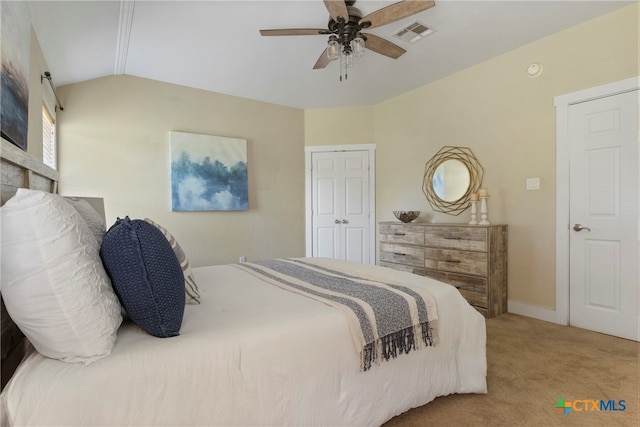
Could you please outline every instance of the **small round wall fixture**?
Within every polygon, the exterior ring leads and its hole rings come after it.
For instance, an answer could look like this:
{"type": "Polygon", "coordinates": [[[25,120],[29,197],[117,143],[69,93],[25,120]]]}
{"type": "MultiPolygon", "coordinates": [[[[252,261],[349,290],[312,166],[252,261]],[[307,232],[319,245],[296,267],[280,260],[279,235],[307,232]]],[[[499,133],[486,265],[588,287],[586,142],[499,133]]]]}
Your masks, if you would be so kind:
{"type": "Polygon", "coordinates": [[[533,78],[537,77],[542,74],[543,69],[543,65],[539,63],[533,63],[528,67],[527,72],[527,76],[531,78],[533,78]]]}
{"type": "Polygon", "coordinates": [[[484,170],[477,159],[469,148],[465,147],[444,146],[426,163],[423,181],[423,192],[433,210],[453,215],[458,215],[470,206],[470,196],[479,190],[483,181],[484,170]]]}

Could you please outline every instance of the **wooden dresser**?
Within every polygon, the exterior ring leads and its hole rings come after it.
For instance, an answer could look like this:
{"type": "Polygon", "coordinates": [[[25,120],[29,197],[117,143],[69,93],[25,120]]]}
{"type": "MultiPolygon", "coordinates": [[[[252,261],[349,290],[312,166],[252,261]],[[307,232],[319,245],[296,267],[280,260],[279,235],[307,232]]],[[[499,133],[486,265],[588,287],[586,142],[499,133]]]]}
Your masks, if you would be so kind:
{"type": "Polygon", "coordinates": [[[456,286],[467,301],[486,317],[495,317],[507,311],[507,225],[476,226],[461,224],[448,224],[381,222],[379,226],[380,240],[380,265],[421,275],[431,277],[456,286]]]}

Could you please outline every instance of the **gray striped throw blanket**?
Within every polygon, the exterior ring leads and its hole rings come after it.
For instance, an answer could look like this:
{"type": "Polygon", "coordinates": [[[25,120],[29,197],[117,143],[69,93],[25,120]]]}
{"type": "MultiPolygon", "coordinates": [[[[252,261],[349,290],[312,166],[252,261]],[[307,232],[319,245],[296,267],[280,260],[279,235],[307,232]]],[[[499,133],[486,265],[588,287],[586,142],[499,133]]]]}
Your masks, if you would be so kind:
{"type": "Polygon", "coordinates": [[[271,284],[316,300],[340,310],[345,316],[354,342],[361,358],[361,368],[365,371],[371,368],[372,364],[381,362],[426,345],[431,346],[435,345],[437,340],[437,316],[434,298],[421,289],[419,293],[407,286],[390,283],[383,283],[370,277],[358,277],[350,270],[321,262],[311,258],[303,259],[279,259],[260,262],[239,264],[235,266],[248,272],[271,284]]]}

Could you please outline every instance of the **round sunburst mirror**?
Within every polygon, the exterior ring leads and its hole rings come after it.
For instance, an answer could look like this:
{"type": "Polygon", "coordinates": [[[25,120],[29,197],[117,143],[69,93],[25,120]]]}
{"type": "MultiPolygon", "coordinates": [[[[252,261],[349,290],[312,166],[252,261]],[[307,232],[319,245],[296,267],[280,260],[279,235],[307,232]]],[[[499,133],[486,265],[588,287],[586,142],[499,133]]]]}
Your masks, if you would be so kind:
{"type": "Polygon", "coordinates": [[[458,215],[470,206],[470,195],[477,192],[482,183],[484,171],[479,162],[470,149],[465,147],[444,146],[426,163],[423,181],[423,191],[433,210],[453,215],[458,215]]]}

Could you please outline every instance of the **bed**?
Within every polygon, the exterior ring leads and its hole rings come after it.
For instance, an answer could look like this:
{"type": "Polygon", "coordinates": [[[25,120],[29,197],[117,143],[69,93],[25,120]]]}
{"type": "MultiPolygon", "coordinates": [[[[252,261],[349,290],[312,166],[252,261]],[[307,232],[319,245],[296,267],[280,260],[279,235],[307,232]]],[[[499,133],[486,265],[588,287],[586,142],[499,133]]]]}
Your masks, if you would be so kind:
{"type": "Polygon", "coordinates": [[[179,335],[168,338],[158,338],[146,332],[130,319],[119,325],[111,353],[88,364],[67,362],[43,356],[28,343],[13,347],[25,348],[25,356],[0,395],[3,425],[146,425],[338,425],[345,426],[378,425],[412,408],[423,405],[440,396],[456,393],[486,393],[485,321],[452,286],[427,278],[381,267],[328,259],[299,258],[266,261],[275,265],[291,265],[329,275],[341,273],[350,279],[387,284],[419,294],[429,308],[434,342],[417,342],[414,349],[363,366],[362,349],[355,343],[352,325],[335,306],[265,279],[264,264],[224,265],[194,268],[190,272],[198,286],[200,304],[185,304],[179,335]]]}

